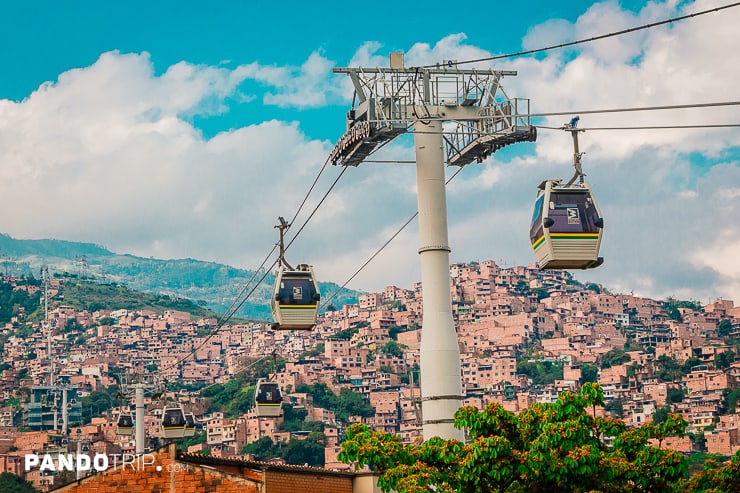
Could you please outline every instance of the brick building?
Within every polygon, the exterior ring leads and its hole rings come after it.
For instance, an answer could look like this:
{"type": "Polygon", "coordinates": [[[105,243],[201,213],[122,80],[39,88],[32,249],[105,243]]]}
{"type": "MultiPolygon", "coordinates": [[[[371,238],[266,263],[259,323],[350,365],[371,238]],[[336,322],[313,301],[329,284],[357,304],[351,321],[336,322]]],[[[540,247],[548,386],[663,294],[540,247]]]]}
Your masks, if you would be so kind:
{"type": "Polygon", "coordinates": [[[321,468],[222,458],[177,452],[175,444],[170,444],[155,451],[145,460],[146,464],[110,467],[106,470],[52,490],[56,493],[119,493],[123,492],[150,493],[172,492],[183,493],[288,493],[308,491],[319,493],[379,493],[376,480],[370,473],[326,470],[321,468]]]}

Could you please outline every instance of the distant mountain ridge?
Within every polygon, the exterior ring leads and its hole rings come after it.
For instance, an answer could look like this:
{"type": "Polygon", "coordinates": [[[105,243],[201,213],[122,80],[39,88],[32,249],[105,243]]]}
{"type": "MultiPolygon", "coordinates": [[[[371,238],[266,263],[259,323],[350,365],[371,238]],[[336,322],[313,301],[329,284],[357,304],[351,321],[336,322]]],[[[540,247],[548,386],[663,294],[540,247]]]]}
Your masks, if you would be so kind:
{"type": "MultiPolygon", "coordinates": [[[[264,273],[254,276],[255,272],[212,262],[201,261],[194,259],[179,259],[165,260],[138,257],[126,254],[117,254],[99,245],[52,239],[32,240],[15,239],[6,234],[0,234],[0,270],[10,275],[32,275],[38,279],[42,265],[47,265],[51,274],[73,275],[83,278],[93,278],[99,282],[121,284],[131,289],[148,293],[178,297],[204,302],[206,307],[222,315],[229,309],[242,292],[246,284],[254,277],[249,289],[264,273]]],[[[236,313],[238,317],[256,319],[270,319],[269,303],[274,277],[272,273],[268,273],[264,280],[245,303],[236,313]]],[[[344,289],[331,300],[335,306],[356,302],[360,292],[344,289]]],[[[334,294],[340,287],[331,282],[318,282],[324,299],[334,294]]]]}
{"type": "Polygon", "coordinates": [[[11,256],[28,256],[32,255],[56,257],[63,257],[87,255],[106,256],[114,256],[114,253],[99,245],[95,244],[52,239],[28,240],[21,240],[15,239],[4,233],[0,233],[0,254],[11,256]]]}

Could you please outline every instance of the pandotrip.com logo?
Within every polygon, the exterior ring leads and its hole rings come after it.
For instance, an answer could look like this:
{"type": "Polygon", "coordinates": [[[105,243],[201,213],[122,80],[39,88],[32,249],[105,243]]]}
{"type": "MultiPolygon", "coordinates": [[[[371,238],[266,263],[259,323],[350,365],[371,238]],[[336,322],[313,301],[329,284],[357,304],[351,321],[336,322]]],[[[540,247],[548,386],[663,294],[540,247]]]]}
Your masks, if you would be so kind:
{"type": "Polygon", "coordinates": [[[67,453],[69,454],[25,454],[25,472],[37,469],[41,472],[58,472],[69,471],[86,473],[91,471],[102,472],[112,469],[120,469],[143,472],[148,469],[160,472],[164,470],[168,472],[187,470],[188,464],[170,463],[165,466],[156,464],[156,457],[152,454],[112,454],[108,455],[97,453],[92,456],[85,454],[67,453]]]}

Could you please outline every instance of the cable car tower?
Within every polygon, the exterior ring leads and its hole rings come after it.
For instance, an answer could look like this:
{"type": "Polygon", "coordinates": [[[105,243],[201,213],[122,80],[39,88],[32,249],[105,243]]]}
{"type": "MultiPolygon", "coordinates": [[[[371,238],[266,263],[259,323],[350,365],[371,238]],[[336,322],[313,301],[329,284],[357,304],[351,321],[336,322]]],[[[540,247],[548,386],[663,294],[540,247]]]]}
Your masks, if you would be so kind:
{"type": "Polygon", "coordinates": [[[517,72],[486,69],[461,70],[452,61],[433,68],[404,68],[403,53],[390,53],[390,68],[335,68],[332,72],[348,74],[354,87],[356,100],[347,116],[347,130],[330,153],[329,160],[334,165],[357,166],[377,147],[406,132],[413,132],[416,157],[421,267],[423,291],[423,319],[420,355],[421,360],[422,428],[424,439],[434,437],[463,439],[463,431],[454,429],[453,418],[463,399],[459,348],[451,308],[448,234],[444,163],[459,166],[482,161],[499,149],[510,144],[536,140],[536,129],[529,122],[529,99],[509,99],[500,83],[503,76],[514,76],[517,72]]]}

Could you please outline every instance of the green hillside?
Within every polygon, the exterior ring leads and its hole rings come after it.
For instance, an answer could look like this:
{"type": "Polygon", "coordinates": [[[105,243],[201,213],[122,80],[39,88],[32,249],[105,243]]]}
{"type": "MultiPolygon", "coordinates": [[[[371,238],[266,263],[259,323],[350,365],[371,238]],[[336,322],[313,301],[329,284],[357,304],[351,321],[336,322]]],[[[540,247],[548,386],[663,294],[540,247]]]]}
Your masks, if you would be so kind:
{"type": "Polygon", "coordinates": [[[132,290],[120,285],[98,284],[94,282],[70,279],[65,284],[57,300],[61,304],[89,311],[122,309],[133,310],[150,310],[161,314],[166,310],[176,310],[189,312],[197,318],[212,317],[218,318],[218,314],[191,300],[179,298],[173,298],[166,295],[154,295],[132,290]]]}
{"type": "MultiPolygon", "coordinates": [[[[237,300],[242,301],[246,289],[251,292],[255,282],[262,278],[264,272],[258,273],[221,264],[190,259],[178,259],[164,260],[116,254],[98,245],[57,240],[18,240],[0,233],[1,270],[9,275],[40,277],[39,271],[43,265],[47,265],[51,274],[94,281],[98,284],[123,286],[161,298],[194,300],[195,305],[223,315],[237,300]]],[[[271,319],[269,304],[274,276],[269,272],[237,312],[235,316],[248,319],[271,319]]],[[[356,302],[360,292],[344,289],[331,300],[335,306],[356,302]]],[[[334,282],[319,282],[320,290],[324,299],[335,294],[339,288],[334,282]]]]}

